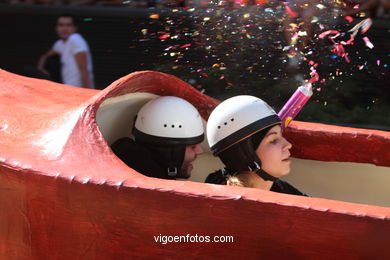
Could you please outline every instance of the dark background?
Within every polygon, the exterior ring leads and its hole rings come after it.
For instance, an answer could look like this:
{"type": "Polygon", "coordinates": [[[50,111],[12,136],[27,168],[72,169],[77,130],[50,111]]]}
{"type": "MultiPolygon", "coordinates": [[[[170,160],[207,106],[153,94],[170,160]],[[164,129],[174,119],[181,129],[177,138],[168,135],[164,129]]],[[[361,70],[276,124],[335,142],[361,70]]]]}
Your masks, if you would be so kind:
{"type": "MultiPolygon", "coordinates": [[[[240,94],[252,94],[264,99],[278,111],[302,82],[296,78],[298,74],[307,79],[309,69],[308,65],[303,65],[295,73],[288,72],[285,61],[285,56],[280,47],[285,45],[282,33],[277,24],[263,22],[264,17],[254,18],[253,24],[262,24],[267,27],[266,36],[253,39],[245,37],[217,41],[218,26],[214,24],[199,26],[203,13],[173,12],[169,9],[126,8],[114,7],[21,6],[0,4],[0,29],[1,37],[0,68],[22,75],[24,66],[35,66],[40,56],[49,49],[57,38],[55,31],[55,23],[58,15],[64,13],[74,14],[80,20],[79,31],[88,41],[93,55],[95,80],[97,88],[102,89],[115,80],[134,71],[145,70],[157,70],[176,75],[206,94],[221,99],[240,94]],[[158,39],[164,32],[180,36],[176,39],[158,39]],[[172,57],[169,51],[163,51],[173,45],[180,54],[172,57]],[[227,58],[220,58],[233,49],[236,51],[227,58]],[[159,13],[160,19],[152,19],[148,16],[159,13]],[[264,59],[259,61],[257,53],[264,53],[264,59]],[[191,47],[181,49],[180,46],[191,43],[191,47]],[[219,65],[223,61],[226,67],[223,71],[219,65]],[[195,31],[201,34],[196,37],[192,36],[195,31]],[[210,41],[211,50],[206,48],[210,41]]],[[[318,83],[314,84],[315,91],[312,98],[298,116],[297,120],[329,123],[349,126],[390,130],[390,78],[388,65],[390,60],[389,19],[374,19],[374,24],[367,34],[375,46],[372,50],[364,46],[363,40],[356,40],[354,45],[348,47],[352,63],[348,64],[342,59],[333,57],[330,49],[331,43],[326,41],[316,42],[313,54],[309,57],[319,63],[317,70],[326,80],[325,84],[318,83]],[[366,63],[364,70],[359,70],[356,65],[366,63]],[[377,60],[381,62],[380,66],[375,65],[377,60]],[[343,73],[336,76],[336,71],[343,73]]],[[[341,18],[333,26],[341,31],[345,24],[341,18]]],[[[229,33],[241,24],[237,21],[228,28],[229,33]]]]}

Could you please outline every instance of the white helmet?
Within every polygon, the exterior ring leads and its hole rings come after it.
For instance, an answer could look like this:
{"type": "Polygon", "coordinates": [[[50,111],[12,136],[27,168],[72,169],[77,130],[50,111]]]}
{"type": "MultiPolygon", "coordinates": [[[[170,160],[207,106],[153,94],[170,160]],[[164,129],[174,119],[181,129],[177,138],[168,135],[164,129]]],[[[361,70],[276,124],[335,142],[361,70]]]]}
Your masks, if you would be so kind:
{"type": "Polygon", "coordinates": [[[190,145],[197,144],[203,141],[204,137],[204,130],[201,116],[194,106],[182,98],[171,96],[162,96],[154,99],[145,104],[140,110],[137,115],[133,131],[135,138],[139,141],[147,143],[162,145],[176,145],[181,144],[190,145]]]}
{"type": "Polygon", "coordinates": [[[212,112],[208,120],[207,127],[207,136],[209,145],[214,155],[217,155],[237,143],[268,127],[282,123],[281,121],[273,109],[266,103],[262,100],[256,97],[247,95],[240,95],[228,99],[219,104],[212,112]]]}

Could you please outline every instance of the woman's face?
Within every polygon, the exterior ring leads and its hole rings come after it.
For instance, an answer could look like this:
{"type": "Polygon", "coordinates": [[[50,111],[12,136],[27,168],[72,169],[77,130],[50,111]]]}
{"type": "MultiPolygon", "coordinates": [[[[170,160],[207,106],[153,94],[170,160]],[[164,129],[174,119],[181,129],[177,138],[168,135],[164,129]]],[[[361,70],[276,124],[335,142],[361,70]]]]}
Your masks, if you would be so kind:
{"type": "Polygon", "coordinates": [[[292,146],[282,135],[281,127],[278,125],[271,128],[267,133],[261,142],[256,151],[257,155],[261,161],[262,165],[262,169],[269,174],[277,178],[287,175],[290,171],[291,160],[290,157],[290,151],[289,151],[292,146]]]}

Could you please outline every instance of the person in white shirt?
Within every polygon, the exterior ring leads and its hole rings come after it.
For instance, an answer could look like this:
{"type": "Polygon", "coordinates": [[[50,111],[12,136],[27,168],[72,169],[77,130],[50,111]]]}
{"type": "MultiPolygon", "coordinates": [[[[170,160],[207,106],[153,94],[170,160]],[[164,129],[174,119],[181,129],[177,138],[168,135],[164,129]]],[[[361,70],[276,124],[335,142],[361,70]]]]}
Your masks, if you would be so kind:
{"type": "Polygon", "coordinates": [[[62,82],[68,85],[85,88],[94,88],[94,78],[93,73],[92,58],[88,44],[82,36],[77,33],[77,28],[75,24],[75,19],[69,15],[60,15],[57,20],[56,31],[60,39],[56,41],[51,49],[43,55],[41,57],[38,63],[38,69],[46,73],[47,73],[43,68],[48,57],[55,55],[60,55],[61,59],[61,68],[62,82]]]}

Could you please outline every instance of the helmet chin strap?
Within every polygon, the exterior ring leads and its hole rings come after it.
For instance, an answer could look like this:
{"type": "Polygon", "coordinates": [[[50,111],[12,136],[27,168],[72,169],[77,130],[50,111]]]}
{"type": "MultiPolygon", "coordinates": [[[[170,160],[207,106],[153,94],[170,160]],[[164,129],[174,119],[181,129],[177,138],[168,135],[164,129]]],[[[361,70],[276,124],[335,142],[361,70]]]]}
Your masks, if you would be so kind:
{"type": "Polygon", "coordinates": [[[176,177],[178,175],[178,171],[177,167],[168,167],[167,170],[167,175],[169,176],[176,177]]]}
{"type": "Polygon", "coordinates": [[[166,175],[169,179],[173,179],[179,177],[181,172],[181,167],[183,163],[185,154],[185,145],[167,146],[150,144],[146,143],[140,143],[148,148],[157,164],[164,170],[166,175]]]}
{"type": "Polygon", "coordinates": [[[255,161],[254,162],[254,163],[256,167],[254,170],[249,167],[248,168],[252,171],[253,171],[260,177],[264,180],[267,181],[272,181],[274,182],[279,179],[269,174],[263,170],[261,168],[259,164],[255,161]]]}
{"type": "Polygon", "coordinates": [[[274,182],[279,179],[267,173],[261,169],[259,169],[255,171],[256,174],[266,181],[272,181],[274,182]]]}

